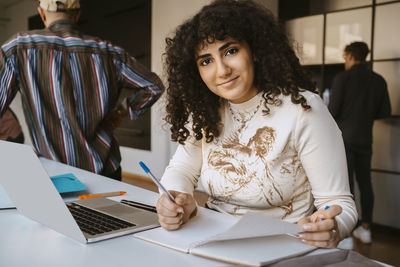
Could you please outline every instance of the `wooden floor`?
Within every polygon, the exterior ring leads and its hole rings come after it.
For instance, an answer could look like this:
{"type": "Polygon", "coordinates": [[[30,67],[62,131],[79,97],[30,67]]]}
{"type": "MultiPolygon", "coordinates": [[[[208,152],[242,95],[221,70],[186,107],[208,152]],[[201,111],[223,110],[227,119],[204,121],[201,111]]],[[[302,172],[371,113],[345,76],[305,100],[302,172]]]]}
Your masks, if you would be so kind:
{"type": "MultiPolygon", "coordinates": [[[[395,266],[400,266],[400,229],[395,229],[377,225],[373,225],[372,230],[372,237],[373,241],[372,244],[366,245],[354,238],[353,237],[354,248],[353,250],[369,258],[388,264],[395,266]]],[[[157,192],[156,186],[146,177],[139,176],[123,173],[123,177],[122,181],[140,187],[156,192],[157,192]]],[[[196,200],[200,206],[204,206],[208,196],[201,192],[195,192],[195,196],[196,200]]]]}
{"type": "Polygon", "coordinates": [[[363,255],[375,260],[388,264],[395,266],[400,266],[400,230],[398,229],[390,228],[378,225],[373,225],[371,229],[372,231],[372,244],[365,244],[361,243],[357,238],[353,238],[354,242],[354,250],[363,255]]]}

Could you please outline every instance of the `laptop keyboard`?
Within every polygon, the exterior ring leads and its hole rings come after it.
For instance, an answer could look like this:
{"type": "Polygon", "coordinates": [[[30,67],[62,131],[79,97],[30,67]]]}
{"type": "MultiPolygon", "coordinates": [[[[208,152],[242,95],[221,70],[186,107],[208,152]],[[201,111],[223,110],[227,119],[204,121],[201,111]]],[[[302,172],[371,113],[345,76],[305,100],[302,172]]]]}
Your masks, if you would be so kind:
{"type": "Polygon", "coordinates": [[[72,215],[76,221],[79,227],[82,231],[92,235],[100,234],[117,230],[123,229],[134,226],[136,225],[116,218],[82,206],[75,203],[68,203],[66,204],[72,215]]]}

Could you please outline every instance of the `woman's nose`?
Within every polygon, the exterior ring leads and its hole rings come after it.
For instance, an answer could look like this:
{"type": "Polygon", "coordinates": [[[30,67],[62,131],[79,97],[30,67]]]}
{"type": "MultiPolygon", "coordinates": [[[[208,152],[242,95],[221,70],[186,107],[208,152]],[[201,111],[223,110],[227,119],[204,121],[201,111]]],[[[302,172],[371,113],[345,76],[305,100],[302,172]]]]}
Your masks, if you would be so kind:
{"type": "Polygon", "coordinates": [[[226,77],[230,75],[231,73],[231,67],[222,60],[217,62],[217,75],[220,77],[226,77]]]}

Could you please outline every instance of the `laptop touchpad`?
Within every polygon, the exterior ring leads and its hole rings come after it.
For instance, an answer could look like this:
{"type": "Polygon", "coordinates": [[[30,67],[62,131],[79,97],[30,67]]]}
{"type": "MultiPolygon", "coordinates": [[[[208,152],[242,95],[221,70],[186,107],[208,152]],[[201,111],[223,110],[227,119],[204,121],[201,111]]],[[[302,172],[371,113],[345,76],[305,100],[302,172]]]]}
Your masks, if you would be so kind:
{"type": "Polygon", "coordinates": [[[113,215],[120,217],[121,217],[124,215],[132,215],[133,213],[142,212],[142,211],[125,205],[119,204],[112,204],[114,205],[110,205],[96,208],[98,209],[98,210],[108,214],[113,215]]]}
{"type": "Polygon", "coordinates": [[[152,212],[133,207],[111,200],[104,198],[92,198],[90,199],[78,200],[77,203],[83,206],[97,210],[102,213],[110,215],[118,218],[132,223],[138,226],[143,225],[158,225],[158,218],[157,214],[152,212]]]}
{"type": "Polygon", "coordinates": [[[132,223],[138,226],[149,225],[158,225],[158,217],[156,213],[151,212],[124,205],[125,204],[116,204],[114,205],[110,205],[96,208],[100,211],[105,213],[119,218],[132,223]]]}

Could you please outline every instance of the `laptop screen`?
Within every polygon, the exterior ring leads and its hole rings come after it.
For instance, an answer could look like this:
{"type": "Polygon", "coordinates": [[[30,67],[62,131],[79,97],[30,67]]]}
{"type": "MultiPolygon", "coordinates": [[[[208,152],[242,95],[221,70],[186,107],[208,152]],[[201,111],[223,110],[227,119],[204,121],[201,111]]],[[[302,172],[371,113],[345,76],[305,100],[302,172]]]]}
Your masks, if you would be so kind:
{"type": "Polygon", "coordinates": [[[0,182],[6,191],[12,201],[20,213],[67,236],[69,236],[85,244],[86,240],[58,192],[51,181],[49,176],[44,169],[31,146],[4,141],[0,141],[0,167],[2,174],[0,177],[0,182]]]}

